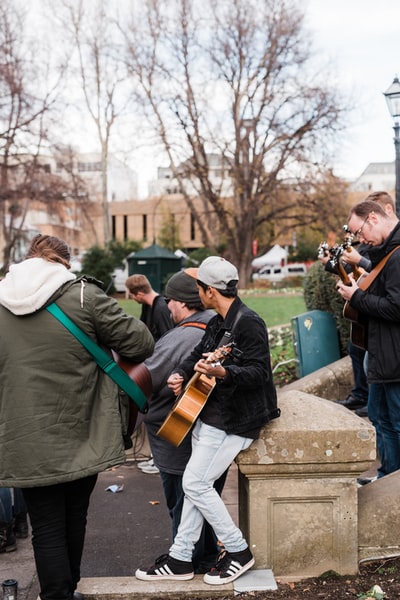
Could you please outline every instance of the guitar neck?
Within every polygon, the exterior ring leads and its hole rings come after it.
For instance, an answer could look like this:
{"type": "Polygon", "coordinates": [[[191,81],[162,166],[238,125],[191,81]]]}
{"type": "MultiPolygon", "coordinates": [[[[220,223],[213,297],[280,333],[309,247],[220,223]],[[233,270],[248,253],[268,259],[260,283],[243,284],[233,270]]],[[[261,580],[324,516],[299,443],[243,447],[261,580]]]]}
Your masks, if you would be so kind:
{"type": "Polygon", "coordinates": [[[350,286],[351,284],[350,278],[349,277],[343,265],[339,260],[337,263],[337,268],[338,274],[344,284],[350,286]]]}

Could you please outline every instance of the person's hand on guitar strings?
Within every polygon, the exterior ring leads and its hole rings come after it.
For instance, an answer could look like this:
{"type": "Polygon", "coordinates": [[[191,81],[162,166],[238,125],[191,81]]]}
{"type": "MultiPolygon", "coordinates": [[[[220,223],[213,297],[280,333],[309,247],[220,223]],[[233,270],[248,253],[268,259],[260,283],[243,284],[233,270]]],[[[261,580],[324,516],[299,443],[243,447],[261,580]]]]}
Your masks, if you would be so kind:
{"type": "Polygon", "coordinates": [[[344,284],[340,279],[338,282],[336,286],[337,290],[344,300],[349,301],[355,292],[358,288],[357,284],[352,274],[349,274],[349,279],[352,285],[348,285],[344,284]]]}
{"type": "Polygon", "coordinates": [[[214,353],[207,353],[203,354],[204,358],[200,359],[196,364],[194,368],[195,371],[208,376],[209,377],[214,377],[218,379],[224,378],[226,374],[226,369],[222,365],[219,360],[209,361],[208,358],[211,354],[216,354],[214,353]]]}

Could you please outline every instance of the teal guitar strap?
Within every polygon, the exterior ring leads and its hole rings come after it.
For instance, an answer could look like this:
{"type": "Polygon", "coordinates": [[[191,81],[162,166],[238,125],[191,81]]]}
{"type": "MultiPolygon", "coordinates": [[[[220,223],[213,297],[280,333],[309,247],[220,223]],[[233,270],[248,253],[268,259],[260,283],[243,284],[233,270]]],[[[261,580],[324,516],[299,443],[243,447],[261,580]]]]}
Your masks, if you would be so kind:
{"type": "Polygon", "coordinates": [[[147,412],[147,398],[141,389],[117,363],[85,333],[54,303],[45,308],[67,329],[78,339],[85,348],[94,358],[99,367],[128,395],[138,407],[141,412],[147,412]]]}

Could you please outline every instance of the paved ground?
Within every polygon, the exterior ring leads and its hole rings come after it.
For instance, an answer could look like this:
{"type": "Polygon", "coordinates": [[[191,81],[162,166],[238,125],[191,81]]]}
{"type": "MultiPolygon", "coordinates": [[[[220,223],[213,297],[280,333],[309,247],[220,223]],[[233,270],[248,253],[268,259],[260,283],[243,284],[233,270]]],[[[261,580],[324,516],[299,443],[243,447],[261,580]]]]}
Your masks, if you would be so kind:
{"type": "MultiPolygon", "coordinates": [[[[170,521],[164,499],[159,474],[143,474],[138,468],[135,461],[130,460],[124,465],[100,474],[92,497],[89,513],[85,547],[82,564],[82,578],[103,577],[132,577],[137,567],[151,564],[155,557],[167,551],[170,543],[170,521]],[[105,489],[111,485],[123,486],[123,492],[113,493],[105,489]]],[[[36,600],[38,593],[38,587],[30,538],[18,541],[18,548],[16,552],[0,554],[0,574],[1,580],[13,578],[19,582],[18,600],[36,600]]],[[[237,470],[234,464],[230,472],[224,493],[224,498],[237,521],[237,470]]]]}
{"type": "MultiPolygon", "coordinates": [[[[170,543],[170,521],[164,499],[159,474],[143,474],[137,467],[136,461],[145,458],[149,448],[140,443],[134,453],[128,455],[129,461],[124,465],[100,474],[92,497],[89,513],[85,547],[82,564],[82,578],[132,577],[137,567],[150,565],[157,556],[167,551],[170,543]],[[123,491],[116,493],[106,490],[110,485],[123,486],[123,491]]],[[[0,555],[0,580],[15,578],[19,583],[18,600],[36,600],[39,591],[30,538],[18,541],[18,548],[16,552],[0,555]]],[[[237,467],[233,463],[224,490],[223,497],[237,523],[237,467]]],[[[375,467],[364,475],[375,475],[375,467]]],[[[167,589],[166,596],[171,592],[167,589]]]]}

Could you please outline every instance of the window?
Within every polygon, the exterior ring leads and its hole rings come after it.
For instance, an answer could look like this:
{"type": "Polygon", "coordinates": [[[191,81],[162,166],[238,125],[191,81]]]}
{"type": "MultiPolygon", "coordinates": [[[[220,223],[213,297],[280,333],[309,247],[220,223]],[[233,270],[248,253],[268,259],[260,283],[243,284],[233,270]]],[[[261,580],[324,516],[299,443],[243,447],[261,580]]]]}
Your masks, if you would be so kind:
{"type": "Polygon", "coordinates": [[[101,171],[101,162],[92,162],[94,163],[88,162],[78,162],[78,171],[81,172],[86,172],[101,171]]]}
{"type": "Polygon", "coordinates": [[[143,233],[143,240],[147,241],[147,215],[145,214],[142,215],[143,233]]]}

